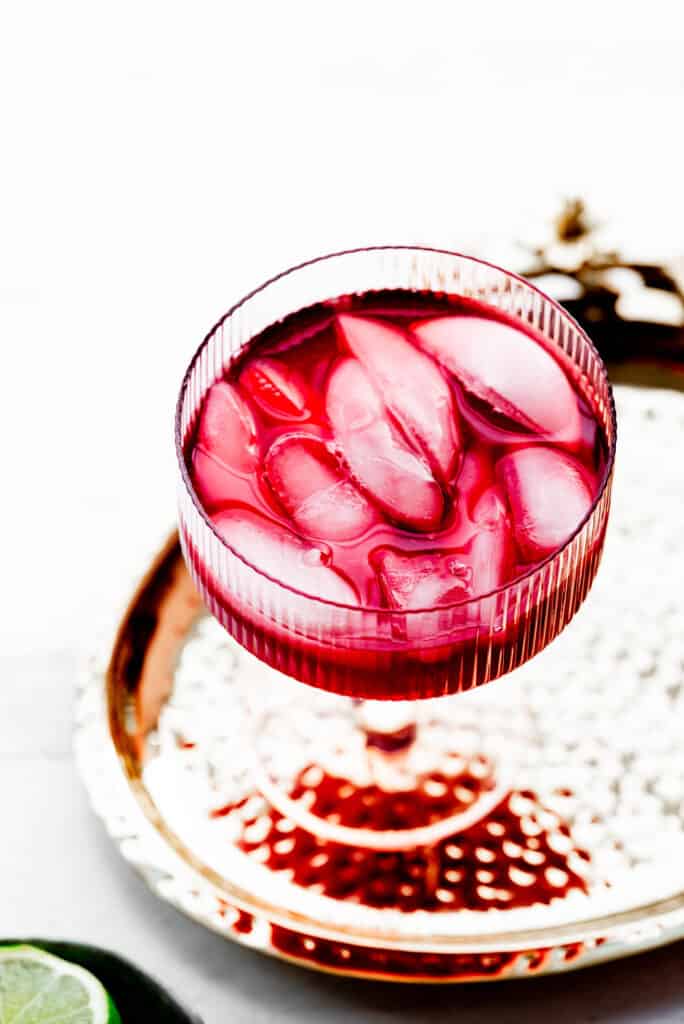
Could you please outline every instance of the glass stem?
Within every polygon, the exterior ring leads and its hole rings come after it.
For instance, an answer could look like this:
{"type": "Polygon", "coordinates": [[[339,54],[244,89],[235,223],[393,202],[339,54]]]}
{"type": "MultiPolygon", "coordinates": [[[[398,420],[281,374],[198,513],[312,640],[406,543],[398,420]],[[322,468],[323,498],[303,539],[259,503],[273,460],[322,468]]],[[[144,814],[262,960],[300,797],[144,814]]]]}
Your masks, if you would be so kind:
{"type": "Polygon", "coordinates": [[[416,742],[418,726],[415,715],[415,703],[408,701],[385,701],[359,700],[356,704],[356,723],[364,737],[367,767],[370,781],[386,792],[398,792],[414,789],[416,778],[411,762],[411,756],[416,742]]]}

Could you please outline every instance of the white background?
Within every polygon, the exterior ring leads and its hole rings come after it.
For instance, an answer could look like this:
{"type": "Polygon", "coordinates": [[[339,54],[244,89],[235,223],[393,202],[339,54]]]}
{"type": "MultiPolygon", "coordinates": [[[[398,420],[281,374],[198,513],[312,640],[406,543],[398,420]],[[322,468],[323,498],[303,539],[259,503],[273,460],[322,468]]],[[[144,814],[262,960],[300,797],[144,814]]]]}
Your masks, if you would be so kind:
{"type": "Polygon", "coordinates": [[[123,588],[174,519],[172,413],[181,372],[206,329],[244,292],[295,261],[337,248],[375,242],[420,242],[482,251],[515,234],[526,239],[566,194],[588,194],[597,214],[656,254],[684,248],[683,186],[684,34],[680,4],[383,2],[311,3],[23,2],[0,6],[0,343],[2,347],[2,649],[14,653],[86,643],[104,604],[123,588]]]}
{"type": "MultiPolygon", "coordinates": [[[[183,368],[206,330],[238,297],[278,270],[315,254],[364,243],[417,242],[492,253],[514,237],[529,238],[567,195],[585,194],[597,215],[646,257],[684,253],[683,178],[684,26],[679,2],[372,2],[131,2],[0,0],[0,431],[2,459],[0,634],[0,931],[68,935],[116,947],[155,970],[205,1014],[208,1023],[322,1019],[370,1021],[440,1019],[437,999],[351,985],[339,997],[328,983],[265,962],[200,931],[151,898],[118,859],[87,810],[69,755],[69,721],[77,653],[92,646],[94,634],[175,520],[172,412],[183,368]]],[[[558,1002],[557,1021],[620,1020],[681,1020],[678,961],[674,951],[640,969],[655,985],[641,984],[629,964],[531,989],[518,1009],[506,997],[451,996],[464,1021],[533,1019],[535,1005],[546,1020],[545,991],[558,1002]]]]}

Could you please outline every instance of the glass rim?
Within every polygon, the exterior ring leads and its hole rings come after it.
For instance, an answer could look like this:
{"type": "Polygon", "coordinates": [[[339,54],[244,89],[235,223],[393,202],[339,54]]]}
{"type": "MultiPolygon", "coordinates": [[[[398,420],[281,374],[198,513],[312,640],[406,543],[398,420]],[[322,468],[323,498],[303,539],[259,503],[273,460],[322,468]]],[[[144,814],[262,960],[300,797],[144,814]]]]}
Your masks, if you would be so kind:
{"type": "Polygon", "coordinates": [[[591,519],[604,496],[612,478],[617,440],[617,420],[614,396],[604,361],[587,332],[564,307],[527,279],[490,261],[453,250],[422,245],[384,244],[344,249],[314,257],[294,265],[270,277],[238,300],[213,324],[196,349],[184,373],[176,405],[174,431],[176,455],[183,485],[203,523],[226,550],[259,577],[297,597],[319,605],[348,612],[406,617],[448,612],[456,608],[472,606],[523,584],[561,556],[582,532],[591,519]],[[385,251],[422,252],[452,257],[492,269],[521,284],[538,295],[578,332],[597,358],[607,390],[609,419],[612,427],[612,438],[609,442],[606,463],[599,487],[589,509],[563,544],[521,575],[488,591],[450,603],[414,609],[395,609],[380,605],[343,603],[309,594],[261,570],[223,538],[214,525],[194,489],[186,461],[181,433],[183,403],[192,372],[204,349],[221,326],[243,305],[278,281],[310,266],[341,257],[385,251]]]}

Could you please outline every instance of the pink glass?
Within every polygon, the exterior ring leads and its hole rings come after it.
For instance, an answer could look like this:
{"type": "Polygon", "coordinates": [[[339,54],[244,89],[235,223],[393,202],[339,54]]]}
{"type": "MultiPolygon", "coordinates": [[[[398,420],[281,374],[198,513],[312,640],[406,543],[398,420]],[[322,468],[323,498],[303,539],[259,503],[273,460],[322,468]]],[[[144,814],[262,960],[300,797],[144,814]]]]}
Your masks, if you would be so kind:
{"type": "Polygon", "coordinates": [[[563,309],[524,280],[490,264],[454,253],[414,247],[381,247],[345,252],[317,259],[279,275],[243,299],[214,327],[195,354],[183,382],[176,415],[181,544],[193,578],[211,612],[243,647],[280,672],[322,689],[358,698],[410,700],[440,696],[470,689],[508,673],[544,648],[570,621],[587,594],[599,565],[608,516],[616,436],[614,404],[604,365],[588,337],[563,309]],[[475,299],[501,310],[540,330],[574,368],[574,383],[590,407],[605,437],[608,454],[605,473],[590,511],[566,544],[526,575],[490,593],[447,606],[403,612],[380,607],[352,607],[309,596],[255,569],[218,536],[193,489],[184,455],[205,395],[257,333],[295,310],[338,296],[391,288],[440,292],[475,299]]]}

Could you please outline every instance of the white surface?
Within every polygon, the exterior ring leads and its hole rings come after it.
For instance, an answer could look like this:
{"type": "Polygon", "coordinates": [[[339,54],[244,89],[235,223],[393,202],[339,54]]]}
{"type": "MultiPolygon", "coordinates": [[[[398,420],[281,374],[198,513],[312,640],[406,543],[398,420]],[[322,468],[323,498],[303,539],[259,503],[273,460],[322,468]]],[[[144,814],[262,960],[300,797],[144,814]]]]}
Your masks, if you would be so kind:
{"type": "Polygon", "coordinates": [[[5,593],[1,648],[13,653],[81,644],[112,587],[126,579],[174,519],[172,416],[180,376],[194,348],[217,317],[248,289],[294,262],[338,247],[403,240],[494,251],[515,233],[527,238],[567,193],[589,194],[599,214],[659,253],[684,248],[681,235],[682,101],[684,95],[683,18],[679,4],[650,2],[643,17],[595,3],[483,5],[481,15],[450,3],[314,3],[30,2],[5,5],[0,25],[0,334],[3,356],[3,391],[0,416],[6,496],[2,512],[5,593]]]}
{"type": "Polygon", "coordinates": [[[115,855],[88,812],[69,755],[68,730],[76,652],[88,646],[102,615],[174,520],[172,414],[181,371],[208,326],[239,296],[272,273],[302,258],[344,246],[383,241],[412,241],[495,252],[502,239],[528,232],[566,193],[588,194],[597,212],[658,255],[681,249],[681,114],[684,85],[682,8],[665,0],[644,5],[519,3],[479,6],[442,3],[96,3],[29,1],[3,6],[0,21],[0,337],[4,364],[0,423],[4,476],[0,728],[0,931],[87,938],[137,957],[206,1014],[207,1021],[321,1020],[322,1012],[341,1020],[440,1019],[439,1000],[470,1019],[532,1020],[531,1006],[563,993],[557,1020],[653,1020],[657,1002],[664,1022],[682,1019],[676,950],[577,978],[539,983],[505,996],[451,989],[447,997],[318,979],[226,946],[155,902],[115,855]],[[599,1000],[595,1011],[581,1001],[589,992],[599,1000]]]}

